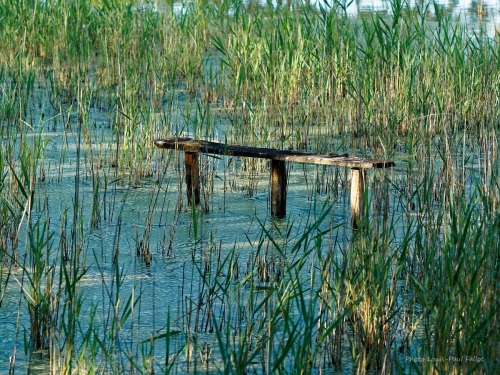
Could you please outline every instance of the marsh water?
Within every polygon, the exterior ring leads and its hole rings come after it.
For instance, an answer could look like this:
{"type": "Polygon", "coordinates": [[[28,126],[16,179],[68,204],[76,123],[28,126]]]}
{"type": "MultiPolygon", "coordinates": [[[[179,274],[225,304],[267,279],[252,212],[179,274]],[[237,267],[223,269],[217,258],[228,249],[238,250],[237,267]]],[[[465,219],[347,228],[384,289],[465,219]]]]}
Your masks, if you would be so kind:
{"type": "MultiPolygon", "coordinates": [[[[206,318],[207,329],[194,331],[190,313],[203,291],[203,270],[209,264],[213,267],[235,257],[242,278],[249,274],[250,264],[264,258],[270,268],[280,268],[280,257],[296,257],[294,246],[301,236],[329,210],[315,231],[324,235],[309,238],[341,260],[353,239],[353,232],[350,227],[349,169],[297,164],[288,164],[287,218],[283,219],[270,218],[269,175],[266,162],[205,155],[201,157],[202,204],[194,209],[187,204],[183,171],[183,153],[152,149],[155,158],[144,163],[151,170],[138,178],[121,175],[115,166],[113,140],[115,135],[111,126],[115,113],[93,107],[89,113],[89,134],[83,134],[78,126],[78,110],[67,102],[64,108],[53,108],[41,84],[34,94],[33,107],[28,109],[29,126],[33,128],[33,142],[41,140],[44,145],[43,159],[38,161],[39,179],[35,193],[33,215],[48,220],[47,230],[54,233],[46,250],[51,258],[72,247],[66,241],[73,227],[72,218],[76,210],[80,219],[77,230],[82,235],[84,268],[79,288],[83,301],[80,313],[82,337],[90,324],[84,320],[91,315],[107,330],[116,319],[115,312],[124,313],[129,295],[137,303],[116,340],[128,351],[138,354],[152,336],[163,334],[168,323],[179,340],[173,339],[171,352],[183,352],[172,371],[180,374],[197,366],[204,372],[220,372],[220,349],[214,337],[211,318],[206,318]],[[94,175],[90,161],[97,154],[102,163],[99,174],[94,175]],[[147,262],[136,254],[147,246],[153,258],[147,262]],[[215,360],[204,363],[205,349],[215,360]],[[195,339],[194,350],[185,343],[195,339]],[[121,302],[115,300],[119,284],[121,302]],[[97,200],[98,214],[92,211],[97,200]]],[[[29,319],[19,286],[25,277],[21,267],[15,269],[5,285],[5,293],[0,310],[0,373],[6,373],[14,356],[16,373],[27,371],[45,373],[48,369],[46,352],[31,354],[29,364],[24,342],[24,332],[29,330],[29,319]]],[[[389,181],[400,181],[407,172],[404,156],[396,156],[396,167],[391,171],[368,171],[372,219],[382,221],[388,214],[397,231],[404,231],[407,201],[393,191],[389,181]]],[[[451,15],[474,27],[485,27],[492,38],[496,35],[499,3],[495,1],[445,1],[451,15]]],[[[198,103],[180,90],[165,106],[172,106],[170,123],[166,124],[158,112],[156,133],[162,133],[164,126],[183,136],[205,138],[205,134],[197,132],[195,115],[198,103]]],[[[206,108],[213,120],[211,139],[222,141],[232,138],[231,121],[223,116],[216,104],[206,108]]],[[[350,17],[364,17],[373,12],[390,13],[388,2],[359,0],[348,6],[350,17]]],[[[316,373],[352,373],[347,345],[342,369],[315,364],[316,373]]],[[[161,368],[166,363],[164,342],[159,340],[152,351],[156,367],[161,368]]],[[[364,155],[362,145],[339,144],[331,144],[332,149],[341,149],[353,155],[364,155]]],[[[217,70],[218,58],[206,57],[204,64],[207,71],[217,70]]],[[[28,237],[28,233],[18,239],[20,252],[27,251],[28,237]]],[[[303,274],[304,280],[318,281],[311,277],[315,262],[311,259],[309,273],[303,274]]],[[[213,310],[225,315],[226,301],[213,310]]],[[[54,262],[54,274],[61,272],[59,262],[54,262]]],[[[6,281],[6,269],[2,269],[1,283],[6,281]]],[[[254,371],[263,365],[256,360],[254,371]]],[[[478,165],[471,162],[468,168],[474,169],[478,165]]],[[[263,294],[268,285],[262,282],[263,294]]]]}

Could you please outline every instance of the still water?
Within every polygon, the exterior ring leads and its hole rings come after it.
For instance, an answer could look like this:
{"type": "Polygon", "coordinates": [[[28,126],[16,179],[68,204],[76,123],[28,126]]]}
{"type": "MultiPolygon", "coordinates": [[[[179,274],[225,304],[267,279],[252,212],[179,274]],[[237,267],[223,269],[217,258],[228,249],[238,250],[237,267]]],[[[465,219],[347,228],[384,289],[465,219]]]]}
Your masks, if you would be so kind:
{"type": "MultiPolygon", "coordinates": [[[[328,231],[323,246],[328,250],[346,248],[351,239],[348,183],[348,171],[327,169],[313,166],[290,165],[287,201],[287,219],[274,221],[269,214],[269,178],[267,172],[241,173],[234,165],[241,161],[204,157],[201,162],[208,199],[203,208],[193,212],[186,202],[185,192],[181,191],[182,207],[178,206],[180,185],[184,189],[182,172],[175,166],[182,163],[182,155],[168,151],[171,160],[167,175],[156,174],[137,183],[136,187],[126,188],[115,182],[99,193],[103,210],[107,210],[108,219],[102,217],[95,229],[90,226],[92,200],[95,193],[90,175],[84,170],[77,184],[81,200],[82,228],[86,269],[79,286],[84,301],[81,312],[83,333],[88,324],[84,318],[94,313],[104,330],[108,330],[114,317],[111,307],[117,303],[113,292],[119,275],[122,305],[130,295],[134,299],[141,295],[133,312],[134,318],[126,321],[118,341],[129,351],[138,352],[142,344],[152,334],[162,334],[169,318],[171,328],[177,330],[184,339],[174,343],[174,351],[182,351],[189,327],[185,314],[187,301],[194,301],[202,288],[201,270],[207,254],[224,259],[231,253],[237,254],[242,274],[263,243],[269,248],[268,256],[273,257],[272,244],[266,236],[266,231],[285,249],[293,244],[320,215],[325,205],[333,210],[321,224],[321,230],[328,231]],[[135,255],[140,241],[148,243],[153,261],[148,265],[135,255]]],[[[38,185],[39,206],[34,209],[41,216],[50,217],[50,230],[56,233],[51,242],[55,250],[61,243],[60,233],[70,231],[63,219],[73,213],[78,133],[68,137],[46,128],[42,136],[47,140],[45,165],[46,181],[38,185]],[[64,148],[67,160],[62,171],[56,167],[64,148]],[[43,201],[50,202],[43,208],[43,201]]],[[[9,362],[16,358],[16,372],[25,372],[27,358],[24,348],[24,331],[29,329],[29,317],[22,301],[19,284],[23,282],[23,274],[19,268],[8,281],[0,313],[0,373],[8,372],[9,362]]],[[[449,13],[472,28],[484,27],[490,37],[495,37],[497,31],[499,2],[491,0],[479,1],[437,1],[448,9],[449,13]]],[[[365,16],[373,12],[388,14],[391,8],[388,2],[359,0],[351,3],[347,9],[351,17],[365,16]]],[[[95,112],[91,115],[105,138],[113,136],[106,126],[112,114],[95,112]]],[[[208,344],[214,357],[220,356],[212,333],[202,332],[197,335],[198,342],[208,344]]],[[[188,368],[190,361],[187,353],[174,370],[181,373],[188,368]]],[[[158,364],[165,361],[163,343],[156,346],[158,364]]],[[[47,372],[46,361],[35,362],[33,371],[47,372]]],[[[229,123],[221,121],[216,131],[224,135],[229,123]]],[[[394,197],[390,205],[395,216],[400,208],[394,197]]],[[[153,170],[160,171],[165,160],[156,159],[153,170]]],[[[27,245],[26,237],[18,240],[20,249],[27,245]]],[[[109,181],[113,180],[113,168],[108,167],[109,181]]],[[[433,17],[433,8],[429,6],[429,18],[433,17]]],[[[206,371],[218,371],[214,364],[206,371]]],[[[58,264],[54,262],[55,274],[59,272],[58,264]]],[[[352,371],[347,364],[342,370],[352,371]]],[[[7,279],[3,273],[2,284],[7,279]]]]}
{"type": "MultiPolygon", "coordinates": [[[[500,23],[500,15],[499,13],[500,5],[499,1],[493,0],[481,0],[477,1],[471,0],[464,0],[452,1],[438,0],[434,2],[446,8],[447,14],[453,18],[461,20],[465,26],[471,29],[475,29],[482,27],[490,37],[495,37],[500,23]]],[[[355,0],[349,7],[349,13],[355,17],[359,15],[363,16],[375,12],[385,14],[391,14],[391,2],[380,0],[364,1],[366,0],[355,0]]],[[[412,8],[423,5],[422,1],[408,1],[409,6],[412,8]]],[[[428,8],[428,15],[431,20],[434,15],[433,5],[431,3],[428,8]]]]}
{"type": "MultiPolygon", "coordinates": [[[[455,19],[460,19],[465,26],[473,30],[482,27],[490,37],[494,37],[500,26],[500,2],[497,0],[437,0],[434,2],[427,2],[419,0],[401,1],[411,9],[427,7],[427,14],[430,20],[434,19],[435,12],[433,3],[445,8],[449,16],[455,19]]],[[[392,7],[390,1],[382,0],[341,0],[337,1],[325,0],[312,0],[303,2],[327,8],[336,4],[340,4],[347,9],[347,13],[352,17],[364,17],[376,13],[382,15],[390,15],[392,7]]],[[[155,0],[154,7],[158,9],[164,9],[166,6],[164,0],[155,0]]],[[[270,3],[275,7],[280,7],[288,2],[285,0],[279,1],[273,0],[270,3]]],[[[174,3],[174,10],[180,12],[184,9],[182,3],[174,3]]],[[[269,1],[260,0],[256,1],[266,7],[269,3],[269,1]]]]}

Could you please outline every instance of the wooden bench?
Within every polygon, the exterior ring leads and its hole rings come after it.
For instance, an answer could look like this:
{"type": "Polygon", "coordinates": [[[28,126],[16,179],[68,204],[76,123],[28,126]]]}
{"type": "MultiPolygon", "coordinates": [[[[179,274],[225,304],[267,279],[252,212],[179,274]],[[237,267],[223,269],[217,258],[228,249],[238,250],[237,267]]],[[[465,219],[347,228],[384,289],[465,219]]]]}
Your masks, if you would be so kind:
{"type": "Polygon", "coordinates": [[[231,145],[214,142],[175,137],[155,140],[154,143],[158,148],[185,151],[185,167],[188,203],[200,204],[200,195],[198,153],[270,159],[271,187],[271,213],[273,217],[281,218],[286,216],[286,197],[287,175],[285,162],[294,162],[312,164],[328,165],[351,168],[351,218],[353,227],[358,228],[364,209],[365,169],[394,167],[394,161],[351,157],[346,154],[340,155],[333,153],[322,155],[296,151],[292,151],[231,145]]]}

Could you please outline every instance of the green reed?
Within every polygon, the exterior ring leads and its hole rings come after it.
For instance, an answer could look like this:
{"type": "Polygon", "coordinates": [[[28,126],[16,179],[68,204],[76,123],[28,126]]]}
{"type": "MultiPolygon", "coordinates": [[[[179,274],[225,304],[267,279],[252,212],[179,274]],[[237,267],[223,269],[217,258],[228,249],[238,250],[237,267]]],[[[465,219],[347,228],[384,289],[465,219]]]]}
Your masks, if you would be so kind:
{"type": "MultiPolygon", "coordinates": [[[[24,271],[22,300],[31,323],[24,322],[27,358],[48,349],[52,372],[109,371],[218,372],[256,371],[306,373],[329,367],[389,373],[498,372],[498,226],[498,63],[498,39],[489,39],[483,30],[473,31],[448,16],[438,4],[429,3],[410,8],[406,3],[393,0],[391,16],[369,15],[354,20],[347,15],[345,2],[323,3],[317,8],[298,4],[276,7],[231,1],[193,1],[176,13],[172,2],[166,11],[157,11],[133,1],[103,0],[90,2],[80,0],[24,1],[0,0],[0,137],[0,262],[0,304],[16,266],[24,271]],[[162,152],[152,151],[152,138],[185,134],[235,143],[321,152],[342,150],[358,156],[397,158],[398,171],[377,173],[366,197],[367,221],[349,243],[325,243],[342,229],[327,222],[328,209],[309,224],[290,222],[285,229],[263,225],[258,239],[249,238],[249,252],[221,243],[200,224],[216,209],[211,204],[218,166],[209,159],[203,166],[203,211],[190,207],[194,236],[193,267],[184,275],[181,288],[190,291],[189,300],[179,295],[179,311],[167,314],[165,331],[141,333],[139,286],[125,287],[127,271],[121,268],[127,245],[122,238],[126,221],[118,189],[169,181],[147,197],[147,212],[139,216],[133,254],[142,257],[141,268],[154,266],[152,239],[158,229],[163,233],[162,252],[174,265],[186,210],[182,195],[182,168],[162,152]],[[50,223],[56,214],[39,190],[61,181],[69,170],[74,179],[73,202],[60,205],[58,233],[50,223]],[[87,259],[88,233],[105,235],[109,224],[116,224],[112,250],[112,280],[107,280],[105,255],[87,259]],[[87,307],[82,283],[94,260],[103,284],[103,303],[87,307]],[[48,161],[52,139],[39,136],[50,130],[62,133],[58,161],[48,161]],[[154,227],[159,206],[172,208],[157,220],[165,227],[154,227]],[[302,235],[290,239],[293,226],[303,226],[302,235]],[[415,363],[416,357],[447,360],[415,363]],[[171,187],[179,191],[178,199],[169,199],[171,187]],[[84,190],[88,178],[91,186],[90,200],[84,190]],[[467,357],[483,359],[476,361],[448,360],[467,357]],[[166,191],[162,205],[158,199],[162,188],[166,191]]],[[[224,180],[234,192],[239,184],[250,197],[259,189],[257,176],[268,167],[265,163],[230,160],[224,166],[224,180]]],[[[328,181],[309,190],[329,189],[333,205],[349,185],[344,173],[322,171],[328,181]]]]}

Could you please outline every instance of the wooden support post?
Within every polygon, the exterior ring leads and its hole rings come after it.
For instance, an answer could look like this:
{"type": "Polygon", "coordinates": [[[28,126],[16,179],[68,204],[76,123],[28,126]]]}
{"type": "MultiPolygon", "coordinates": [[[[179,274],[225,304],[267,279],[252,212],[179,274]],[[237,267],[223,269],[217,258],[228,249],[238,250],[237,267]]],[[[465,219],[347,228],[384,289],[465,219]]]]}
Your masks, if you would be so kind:
{"type": "Polygon", "coordinates": [[[287,177],[286,166],[285,161],[277,160],[271,160],[271,213],[272,217],[281,218],[286,216],[286,193],[287,177]]]}
{"type": "Polygon", "coordinates": [[[351,168],[351,203],[352,225],[356,230],[363,221],[365,184],[365,169],[378,168],[389,168],[395,166],[394,161],[378,159],[368,159],[352,156],[350,157],[346,154],[339,155],[333,152],[325,155],[309,153],[291,150],[279,150],[256,147],[251,147],[184,138],[175,137],[164,139],[158,139],[154,141],[156,146],[163,149],[173,149],[185,152],[185,161],[187,192],[189,204],[200,204],[200,191],[198,157],[198,153],[268,159],[271,159],[271,216],[280,218],[286,216],[286,193],[287,183],[286,162],[293,162],[351,168]]]}
{"type": "Polygon", "coordinates": [[[198,154],[190,152],[185,152],[185,169],[186,177],[187,193],[188,203],[191,204],[193,203],[193,193],[194,195],[194,202],[196,205],[200,204],[200,194],[199,177],[198,154]]]}
{"type": "Polygon", "coordinates": [[[351,168],[351,213],[352,225],[353,229],[359,229],[361,223],[363,218],[364,208],[365,177],[365,173],[364,169],[360,168],[351,168]]]}

